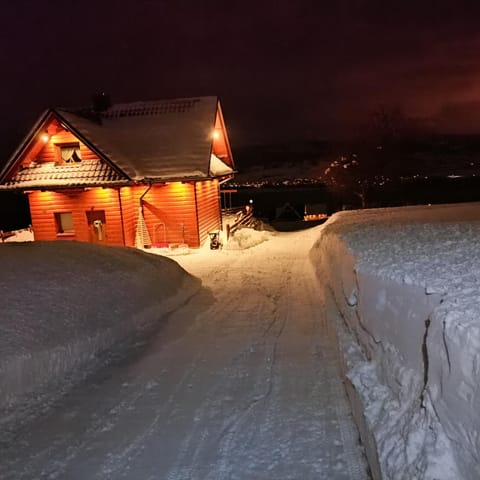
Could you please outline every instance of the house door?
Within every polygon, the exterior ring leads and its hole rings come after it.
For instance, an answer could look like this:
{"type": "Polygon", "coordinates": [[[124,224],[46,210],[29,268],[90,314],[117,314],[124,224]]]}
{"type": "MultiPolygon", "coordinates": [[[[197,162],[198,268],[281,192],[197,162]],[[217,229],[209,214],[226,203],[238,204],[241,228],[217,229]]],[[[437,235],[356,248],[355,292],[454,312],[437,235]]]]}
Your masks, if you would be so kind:
{"type": "Polygon", "coordinates": [[[89,241],[96,243],[104,243],[106,240],[106,229],[105,210],[91,210],[86,212],[87,219],[89,230],[89,241]]]}

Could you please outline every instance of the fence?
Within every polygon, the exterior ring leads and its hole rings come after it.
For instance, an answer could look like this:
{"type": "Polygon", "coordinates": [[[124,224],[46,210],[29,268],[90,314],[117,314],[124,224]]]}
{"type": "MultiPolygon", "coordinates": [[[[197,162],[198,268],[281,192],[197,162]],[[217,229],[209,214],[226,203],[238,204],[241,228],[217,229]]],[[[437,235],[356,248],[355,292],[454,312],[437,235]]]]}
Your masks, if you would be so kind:
{"type": "Polygon", "coordinates": [[[0,240],[2,243],[8,238],[12,236],[15,236],[15,232],[11,231],[5,232],[7,231],[0,230],[0,240]]]}
{"type": "Polygon", "coordinates": [[[227,240],[239,229],[243,227],[249,226],[253,221],[253,209],[251,205],[247,205],[249,206],[243,207],[226,209],[222,212],[232,214],[236,213],[236,218],[234,222],[226,225],[226,234],[227,240]]]}

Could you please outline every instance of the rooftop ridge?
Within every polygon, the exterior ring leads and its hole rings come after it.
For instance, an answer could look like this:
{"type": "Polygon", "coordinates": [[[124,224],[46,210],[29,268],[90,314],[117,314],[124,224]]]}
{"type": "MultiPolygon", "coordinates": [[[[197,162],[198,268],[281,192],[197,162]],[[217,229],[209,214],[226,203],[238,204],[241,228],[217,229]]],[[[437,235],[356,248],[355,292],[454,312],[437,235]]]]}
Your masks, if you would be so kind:
{"type": "Polygon", "coordinates": [[[99,122],[103,119],[111,119],[125,117],[129,117],[153,115],[160,115],[172,113],[185,113],[190,111],[198,105],[204,97],[191,97],[189,98],[179,98],[128,102],[112,104],[107,110],[100,112],[95,111],[92,107],[69,108],[65,107],[57,107],[58,112],[64,111],[79,115],[94,121],[99,122]]]}
{"type": "Polygon", "coordinates": [[[201,99],[196,98],[191,99],[180,99],[156,101],[136,102],[121,104],[114,104],[107,110],[101,113],[102,118],[116,118],[129,116],[127,117],[143,115],[158,115],[170,113],[184,113],[192,110],[201,99]]]}

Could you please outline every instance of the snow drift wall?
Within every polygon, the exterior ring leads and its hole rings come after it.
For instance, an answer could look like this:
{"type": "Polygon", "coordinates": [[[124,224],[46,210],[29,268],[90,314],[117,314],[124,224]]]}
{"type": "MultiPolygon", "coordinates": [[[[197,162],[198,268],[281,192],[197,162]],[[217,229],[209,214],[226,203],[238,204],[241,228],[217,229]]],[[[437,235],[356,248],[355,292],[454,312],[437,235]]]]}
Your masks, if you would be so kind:
{"type": "Polygon", "coordinates": [[[200,282],[188,274],[174,262],[168,259],[121,247],[103,247],[85,243],[67,242],[36,242],[0,245],[0,296],[2,304],[0,328],[0,409],[26,400],[51,383],[60,381],[68,374],[94,362],[99,354],[134,333],[141,331],[159,321],[163,315],[182,303],[198,289],[200,282]]]}
{"type": "MultiPolygon", "coordinates": [[[[375,245],[373,236],[366,231],[382,230],[381,224],[364,226],[365,244],[347,233],[350,227],[342,227],[342,221],[349,222],[348,213],[339,214],[324,228],[320,239],[311,251],[311,257],[321,278],[331,289],[340,313],[338,324],[347,385],[375,479],[428,479],[432,480],[475,479],[480,478],[479,457],[480,421],[477,414],[480,403],[480,394],[477,384],[480,361],[480,333],[477,321],[472,324],[459,306],[465,291],[464,284],[454,292],[437,278],[420,280],[410,275],[408,267],[382,268],[378,256],[369,256],[370,249],[382,248],[381,242],[389,237],[391,244],[387,255],[394,256],[393,250],[401,248],[402,237],[391,233],[392,212],[389,212],[388,233],[375,245]]],[[[414,241],[416,253],[422,250],[422,225],[416,224],[410,233],[416,231],[414,241]]],[[[425,233],[431,244],[436,241],[431,225],[425,233]]],[[[452,241],[456,229],[452,228],[447,237],[452,241]]],[[[448,247],[450,260],[454,249],[451,242],[448,247]]],[[[440,225],[439,230],[449,229],[448,225],[440,225]]],[[[432,274],[432,270],[424,269],[424,275],[432,274]]],[[[435,248],[429,245],[430,252],[436,255],[435,248]]],[[[451,268],[445,265],[445,255],[442,259],[444,269],[451,268]]],[[[408,262],[412,259],[405,255],[402,260],[408,262]]],[[[463,230],[459,238],[465,240],[463,230]]],[[[421,270],[420,262],[415,266],[421,270]]]]}

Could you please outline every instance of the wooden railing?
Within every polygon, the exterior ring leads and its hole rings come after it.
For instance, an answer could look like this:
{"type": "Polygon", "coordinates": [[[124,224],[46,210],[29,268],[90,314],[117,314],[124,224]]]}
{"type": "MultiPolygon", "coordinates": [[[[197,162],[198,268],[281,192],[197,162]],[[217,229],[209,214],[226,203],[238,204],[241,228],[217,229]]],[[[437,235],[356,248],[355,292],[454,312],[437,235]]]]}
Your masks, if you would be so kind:
{"type": "Polygon", "coordinates": [[[0,230],[0,240],[2,243],[8,238],[15,235],[15,232],[11,231],[7,232],[6,231],[0,230]]]}
{"type": "Polygon", "coordinates": [[[233,213],[237,212],[237,219],[231,224],[226,224],[226,234],[227,240],[238,230],[243,227],[249,226],[253,220],[253,209],[251,205],[244,207],[237,207],[232,209],[228,209],[225,213],[233,213]]]}

